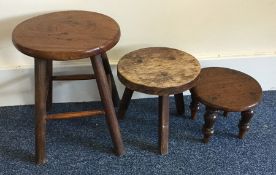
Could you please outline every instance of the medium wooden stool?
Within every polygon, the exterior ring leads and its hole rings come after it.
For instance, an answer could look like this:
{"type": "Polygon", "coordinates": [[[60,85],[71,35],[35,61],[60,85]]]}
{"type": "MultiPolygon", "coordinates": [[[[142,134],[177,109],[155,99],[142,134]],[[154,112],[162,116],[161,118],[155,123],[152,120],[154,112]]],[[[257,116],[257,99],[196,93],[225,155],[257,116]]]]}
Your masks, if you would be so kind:
{"type": "Polygon", "coordinates": [[[12,39],[15,46],[21,52],[34,58],[35,62],[35,111],[36,121],[35,132],[36,164],[42,164],[46,162],[45,143],[45,139],[46,121],[52,119],[67,119],[92,116],[105,114],[107,122],[117,156],[124,154],[124,148],[117,119],[114,108],[113,102],[116,104],[119,98],[106,52],[119,42],[120,34],[120,30],[118,25],[112,18],[98,13],[83,11],[62,11],[38,16],[25,21],[16,26],[12,35],[12,39]],[[104,105],[104,110],[96,110],[47,115],[47,112],[50,108],[52,104],[52,81],[75,80],[87,80],[90,79],[96,79],[101,99],[104,105]],[[62,76],[53,76],[52,64],[53,60],[58,61],[63,61],[80,59],[90,57],[95,74],[89,74],[62,76]]]}
{"type": "Polygon", "coordinates": [[[241,112],[241,119],[239,123],[239,137],[241,140],[249,129],[249,122],[253,115],[253,108],[261,101],[262,95],[262,91],[261,87],[257,81],[253,78],[246,74],[232,69],[227,68],[213,67],[208,68],[203,68],[201,71],[199,80],[196,86],[193,88],[191,90],[192,101],[190,106],[192,119],[195,119],[197,110],[199,106],[199,102],[203,103],[206,107],[206,112],[204,116],[205,123],[202,129],[204,136],[203,142],[208,144],[209,138],[213,135],[214,131],[213,126],[219,110],[223,110],[226,117],[228,112],[241,112]]]}
{"type": "Polygon", "coordinates": [[[126,87],[119,107],[118,118],[123,119],[134,91],[142,92],[148,94],[159,95],[159,138],[160,152],[162,155],[168,153],[169,120],[169,95],[174,93],[177,105],[177,110],[180,114],[184,112],[184,104],[182,92],[191,88],[194,86],[198,78],[200,71],[200,64],[194,57],[182,51],[176,49],[156,47],[157,48],[145,48],[131,52],[122,57],[118,64],[117,73],[119,79],[126,87]]]}

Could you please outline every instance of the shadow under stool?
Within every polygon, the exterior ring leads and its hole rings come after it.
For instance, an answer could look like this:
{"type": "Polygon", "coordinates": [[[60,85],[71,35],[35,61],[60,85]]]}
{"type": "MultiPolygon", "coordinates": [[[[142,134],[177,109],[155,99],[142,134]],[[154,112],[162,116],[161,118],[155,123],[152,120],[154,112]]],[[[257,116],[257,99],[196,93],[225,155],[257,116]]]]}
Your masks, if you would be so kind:
{"type": "Polygon", "coordinates": [[[120,155],[124,154],[124,148],[119,127],[114,108],[114,104],[116,105],[119,100],[118,94],[106,52],[118,43],[120,36],[120,29],[118,24],[111,18],[99,13],[84,11],[61,11],[38,16],[27,20],[17,25],[13,32],[12,37],[13,42],[16,48],[23,53],[34,58],[35,64],[35,148],[36,164],[42,164],[46,162],[45,145],[46,121],[54,119],[67,119],[85,117],[100,115],[105,115],[110,134],[113,142],[116,154],[120,155]],[[90,111],[70,112],[59,114],[52,114],[48,115],[47,112],[52,106],[52,85],[53,81],[77,80],[88,80],[91,79],[96,79],[100,96],[104,106],[104,110],[99,109],[90,111]],[[53,76],[53,61],[65,61],[81,59],[84,58],[90,58],[94,74],[71,75],[61,76],[53,76]]]}
{"type": "Polygon", "coordinates": [[[261,100],[262,96],[262,89],[258,82],[255,79],[248,75],[239,71],[227,68],[215,67],[210,67],[204,68],[201,71],[199,80],[196,86],[191,89],[191,93],[192,101],[190,105],[191,112],[191,116],[193,120],[196,118],[196,113],[199,107],[199,103],[203,103],[206,107],[206,111],[204,117],[205,124],[203,126],[202,131],[204,135],[203,142],[207,144],[214,131],[214,124],[216,119],[218,115],[218,111],[224,111],[224,116],[227,116],[228,112],[241,112],[241,118],[238,126],[239,128],[239,133],[238,137],[241,139],[244,138],[245,134],[249,129],[249,123],[254,114],[253,109],[258,105],[261,100]]]}

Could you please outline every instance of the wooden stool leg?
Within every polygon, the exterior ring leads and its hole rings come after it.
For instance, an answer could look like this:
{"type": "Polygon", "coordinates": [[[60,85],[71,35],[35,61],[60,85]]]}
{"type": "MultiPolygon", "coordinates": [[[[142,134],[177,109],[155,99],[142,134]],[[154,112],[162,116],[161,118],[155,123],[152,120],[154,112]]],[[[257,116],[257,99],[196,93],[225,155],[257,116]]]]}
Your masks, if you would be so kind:
{"type": "Polygon", "coordinates": [[[228,112],[226,111],[224,111],[223,114],[224,117],[227,117],[228,116],[228,112]]]}
{"type": "Polygon", "coordinates": [[[48,85],[46,76],[47,72],[47,60],[46,60],[35,58],[35,151],[36,163],[38,164],[42,164],[46,163],[45,142],[46,119],[47,115],[46,110],[46,105],[47,85],[48,85]]]}
{"type": "Polygon", "coordinates": [[[47,91],[47,111],[49,111],[51,109],[52,105],[52,96],[53,90],[52,92],[53,86],[52,76],[53,72],[53,62],[54,61],[50,60],[48,61],[47,62],[47,84],[48,82],[47,91]]]}
{"type": "Polygon", "coordinates": [[[112,70],[110,66],[109,60],[106,53],[102,53],[104,54],[101,54],[102,59],[104,68],[107,75],[108,81],[109,82],[112,94],[112,98],[114,106],[117,107],[119,104],[120,99],[119,96],[116,86],[112,72],[112,70]]]}
{"type": "Polygon", "coordinates": [[[213,128],[216,119],[217,117],[217,111],[213,109],[209,108],[206,108],[206,112],[204,116],[205,124],[204,124],[202,129],[204,136],[203,142],[206,143],[210,142],[209,141],[209,138],[213,135],[214,131],[214,126],[213,128]]]}
{"type": "Polygon", "coordinates": [[[191,92],[191,98],[192,100],[190,104],[191,118],[193,120],[197,119],[196,118],[196,114],[199,109],[199,103],[194,94],[191,92]]]}
{"type": "Polygon", "coordinates": [[[127,111],[130,101],[134,91],[129,89],[129,88],[126,87],[124,93],[120,102],[120,104],[118,112],[118,118],[120,119],[124,119],[126,111],[127,111]]]}
{"type": "Polygon", "coordinates": [[[177,111],[177,115],[178,113],[179,115],[183,114],[185,110],[184,103],[183,93],[178,93],[180,94],[176,94],[174,95],[175,99],[176,107],[177,111]]]}
{"type": "Polygon", "coordinates": [[[239,138],[242,139],[244,138],[245,134],[249,129],[250,128],[249,123],[254,114],[254,111],[250,109],[250,110],[245,111],[241,112],[241,117],[242,115],[241,119],[239,123],[239,138]]]}
{"type": "Polygon", "coordinates": [[[169,129],[169,96],[165,95],[167,96],[159,96],[158,102],[159,104],[159,138],[160,154],[164,155],[168,153],[168,147],[169,129]]]}
{"type": "Polygon", "coordinates": [[[124,147],[121,136],[119,125],[116,117],[115,110],[113,105],[111,93],[110,93],[107,79],[103,65],[101,60],[102,60],[100,55],[98,55],[93,58],[91,58],[91,60],[95,75],[98,87],[102,102],[103,102],[106,115],[106,119],[109,130],[115,149],[116,155],[120,155],[124,154],[124,147]]]}

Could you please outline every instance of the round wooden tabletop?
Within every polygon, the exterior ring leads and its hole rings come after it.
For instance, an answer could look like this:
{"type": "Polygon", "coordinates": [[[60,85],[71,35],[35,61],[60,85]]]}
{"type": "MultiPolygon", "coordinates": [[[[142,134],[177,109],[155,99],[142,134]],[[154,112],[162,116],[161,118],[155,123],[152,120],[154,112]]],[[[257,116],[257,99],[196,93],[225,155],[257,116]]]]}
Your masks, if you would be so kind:
{"type": "Polygon", "coordinates": [[[227,68],[213,67],[203,68],[201,71],[199,80],[196,87],[193,88],[193,91],[196,97],[204,104],[212,108],[213,108],[230,112],[233,111],[238,112],[245,111],[257,105],[260,101],[262,97],[262,88],[256,80],[250,76],[242,72],[227,68]]]}
{"type": "Polygon", "coordinates": [[[47,14],[31,18],[17,25],[12,34],[12,39],[14,44],[18,50],[27,55],[38,58],[54,60],[69,60],[85,58],[97,55],[110,49],[119,41],[120,35],[120,29],[118,24],[110,17],[98,13],[85,11],[62,11],[47,14]]]}
{"type": "Polygon", "coordinates": [[[131,52],[127,54],[121,58],[118,64],[117,71],[118,76],[121,82],[127,87],[132,90],[149,94],[162,95],[175,94],[180,93],[194,86],[197,80],[197,78],[200,72],[200,65],[197,59],[196,59],[191,55],[182,51],[176,49],[161,47],[153,47],[151,48],[147,48],[141,49],[131,52]]]}

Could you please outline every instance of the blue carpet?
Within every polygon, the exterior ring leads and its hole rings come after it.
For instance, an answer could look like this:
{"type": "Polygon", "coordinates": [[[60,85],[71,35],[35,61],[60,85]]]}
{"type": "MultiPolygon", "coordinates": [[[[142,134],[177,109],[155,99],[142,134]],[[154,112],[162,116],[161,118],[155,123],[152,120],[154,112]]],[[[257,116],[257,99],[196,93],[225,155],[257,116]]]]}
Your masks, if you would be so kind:
{"type": "MultiPolygon", "coordinates": [[[[177,117],[173,99],[170,99],[170,127],[169,154],[165,156],[158,155],[158,141],[157,99],[148,99],[132,100],[126,119],[120,122],[124,142],[127,152],[123,157],[117,157],[111,153],[112,143],[103,117],[56,121],[48,121],[47,126],[47,150],[48,164],[41,166],[36,166],[34,162],[34,119],[33,106],[26,106],[4,107],[0,108],[0,174],[115,174],[125,175],[138,174],[222,174],[227,175],[242,174],[276,174],[276,91],[269,91],[264,93],[263,101],[257,108],[251,123],[251,129],[247,134],[244,140],[237,139],[236,135],[238,131],[237,125],[240,118],[239,113],[230,113],[228,118],[218,117],[215,127],[215,134],[206,146],[201,141],[202,136],[201,131],[204,109],[202,105],[197,120],[193,121],[189,119],[188,105],[190,101],[190,96],[185,97],[186,115],[177,117]]],[[[97,102],[91,103],[77,103],[55,104],[53,108],[53,112],[85,110],[102,106],[97,102]]]]}

